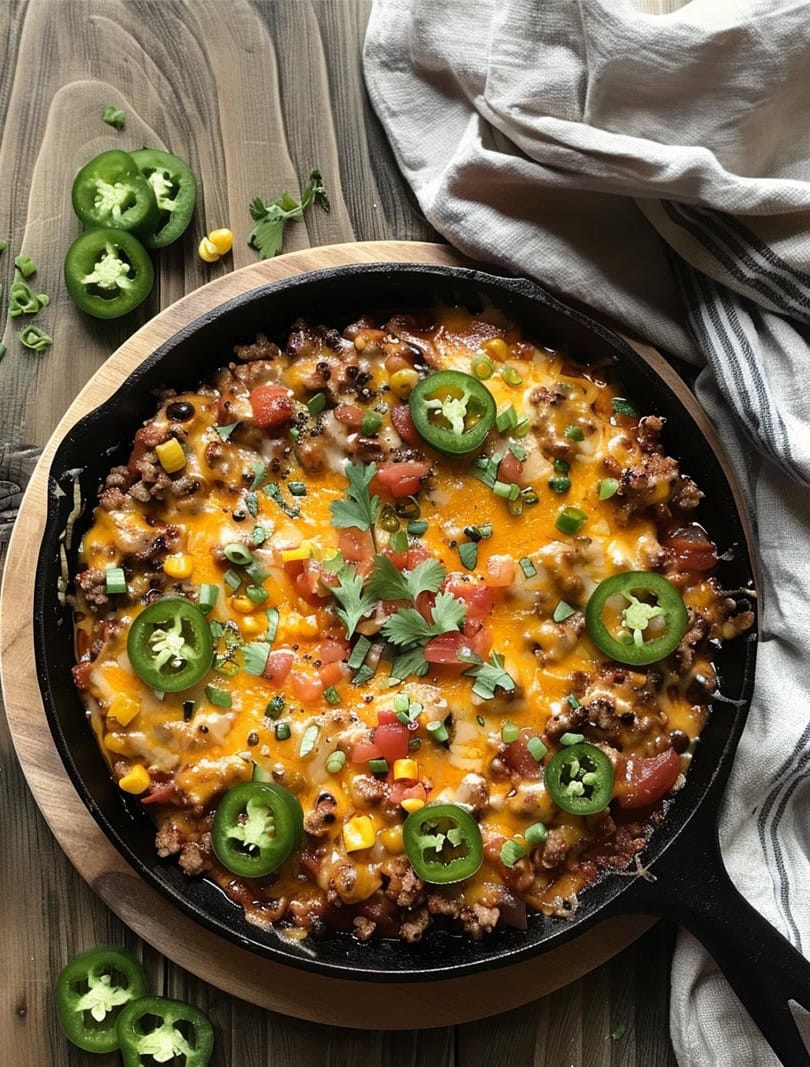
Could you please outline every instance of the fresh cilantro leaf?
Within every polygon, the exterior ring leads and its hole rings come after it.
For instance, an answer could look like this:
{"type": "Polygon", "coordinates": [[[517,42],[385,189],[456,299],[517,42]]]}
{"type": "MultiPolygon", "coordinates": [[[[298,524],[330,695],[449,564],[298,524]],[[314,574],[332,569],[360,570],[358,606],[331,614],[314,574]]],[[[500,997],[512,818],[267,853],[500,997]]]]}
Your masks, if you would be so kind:
{"type": "Polygon", "coordinates": [[[377,471],[376,465],[372,463],[367,465],[350,463],[346,468],[346,476],[349,483],[345,498],[329,503],[333,526],[340,529],[354,527],[363,531],[370,530],[374,541],[374,526],[379,516],[381,506],[379,497],[370,495],[369,486],[377,471]]]}
{"type": "Polygon", "coordinates": [[[235,428],[239,425],[239,420],[227,425],[213,427],[222,440],[227,440],[230,436],[235,428]]]}
{"type": "Polygon", "coordinates": [[[330,574],[337,574],[346,564],[342,553],[338,550],[335,555],[325,560],[323,560],[321,565],[323,570],[330,574]]]}
{"type": "MultiPolygon", "coordinates": [[[[483,699],[494,699],[496,689],[500,688],[506,692],[513,692],[517,686],[511,675],[503,667],[503,658],[494,652],[489,663],[480,661],[464,672],[465,676],[474,677],[473,693],[483,699]]],[[[470,656],[462,656],[461,659],[470,660],[470,656]]]]}
{"type": "Polygon", "coordinates": [[[283,245],[284,226],[289,220],[300,218],[313,202],[326,212],[330,211],[330,203],[319,171],[313,170],[308,181],[303,189],[299,201],[287,192],[268,204],[258,196],[252,200],[249,206],[249,212],[255,224],[248,238],[248,245],[258,251],[261,259],[271,258],[281,252],[283,245]]]}
{"type": "Polygon", "coordinates": [[[373,608],[375,600],[364,591],[364,581],[355,568],[345,564],[342,569],[337,572],[338,586],[329,586],[330,590],[341,606],[337,611],[338,616],[344,624],[349,638],[353,635],[355,629],[360,620],[373,608]]]}
{"type": "Polygon", "coordinates": [[[432,611],[434,634],[437,635],[460,628],[466,615],[466,605],[448,592],[444,592],[437,595],[435,604],[432,611]]]}
{"type": "Polygon", "coordinates": [[[369,591],[377,600],[399,600],[403,599],[415,601],[422,592],[437,592],[447,573],[441,562],[435,559],[428,559],[423,561],[410,571],[400,572],[386,556],[378,555],[375,559],[374,567],[368,587],[369,591]]]}
{"type": "Polygon", "coordinates": [[[253,479],[249,490],[254,491],[260,488],[266,480],[267,476],[267,466],[265,462],[260,460],[253,465],[253,479]]]}
{"type": "Polygon", "coordinates": [[[395,684],[412,675],[422,676],[427,673],[429,668],[424,656],[422,647],[416,648],[403,652],[394,659],[389,676],[389,684],[395,684]]]}
{"type": "Polygon", "coordinates": [[[255,641],[243,645],[241,650],[243,655],[243,666],[245,671],[249,674],[255,676],[261,676],[265,669],[270,651],[270,644],[262,641],[255,641]]]}
{"type": "Polygon", "coordinates": [[[459,628],[463,621],[466,613],[466,606],[449,593],[438,593],[432,612],[432,623],[427,623],[419,611],[413,608],[404,608],[388,618],[382,627],[382,633],[392,644],[403,646],[415,643],[426,643],[430,638],[459,628]]]}

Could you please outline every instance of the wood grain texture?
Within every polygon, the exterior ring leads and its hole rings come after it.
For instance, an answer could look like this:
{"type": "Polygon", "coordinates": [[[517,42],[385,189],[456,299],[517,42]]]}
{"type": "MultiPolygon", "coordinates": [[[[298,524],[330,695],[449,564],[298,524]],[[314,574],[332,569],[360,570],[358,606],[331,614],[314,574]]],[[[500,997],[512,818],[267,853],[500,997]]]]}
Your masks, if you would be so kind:
{"type": "MultiPolygon", "coordinates": [[[[249,197],[294,188],[312,165],[320,165],[336,206],[331,217],[315,216],[290,228],[287,249],[342,239],[430,239],[431,230],[415,209],[361,88],[360,49],[368,8],[367,0],[278,0],[271,2],[143,0],[0,0],[0,235],[39,263],[38,283],[54,300],[40,318],[57,343],[43,359],[21,351],[8,327],[2,336],[10,352],[0,365],[0,547],[35,459],[72,397],[112,351],[147,318],[199,284],[254,259],[243,243],[250,224],[246,209],[249,197]],[[69,303],[60,280],[63,254],[78,229],[69,209],[69,184],[76,167],[102,148],[142,143],[167,146],[189,159],[202,180],[198,214],[185,242],[161,256],[155,292],[146,305],[123,323],[101,324],[81,319],[69,303]],[[226,221],[238,235],[233,259],[208,268],[192,252],[203,231],[226,221]],[[127,129],[120,135],[100,122],[100,112],[112,102],[128,112],[127,129]]],[[[480,1065],[492,1063],[664,1065],[673,1063],[665,1024],[670,935],[661,925],[619,958],[562,992],[490,1022],[400,1035],[350,1031],[295,1021],[257,1009],[193,979],[132,936],[80,879],[51,837],[24,784],[0,718],[0,898],[3,902],[0,1031],[4,1061],[27,1067],[80,1067],[88,1058],[68,1045],[57,1031],[49,994],[58,967],[75,951],[102,941],[128,944],[142,953],[157,987],[186,995],[210,1011],[219,1035],[214,1067],[308,1067],[315,1064],[480,1065]],[[611,1042],[602,1025],[627,1025],[626,1037],[611,1042]]],[[[0,281],[10,281],[8,254],[0,259],[0,281]]],[[[116,1062],[114,1057],[97,1059],[100,1067],[116,1062]]]]}

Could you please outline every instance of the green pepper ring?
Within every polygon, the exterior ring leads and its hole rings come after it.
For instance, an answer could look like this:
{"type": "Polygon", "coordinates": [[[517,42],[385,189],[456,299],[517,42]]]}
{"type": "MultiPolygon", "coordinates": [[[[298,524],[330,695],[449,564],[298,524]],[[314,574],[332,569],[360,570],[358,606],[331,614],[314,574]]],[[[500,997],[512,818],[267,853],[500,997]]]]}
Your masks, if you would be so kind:
{"type": "Polygon", "coordinates": [[[118,1013],[113,1014],[115,1009],[128,1001],[143,997],[148,990],[147,977],[139,961],[126,950],[109,947],[99,947],[81,953],[64,966],[58,975],[54,991],[57,1014],[64,1033],[73,1044],[85,1051],[96,1053],[104,1053],[116,1050],[119,1046],[115,1023],[118,1013]],[[105,1009],[104,1000],[118,999],[118,1004],[110,1004],[105,1016],[96,1026],[85,1023],[85,1013],[90,1011],[90,1007],[78,1008],[82,999],[91,998],[94,989],[99,989],[98,1004],[105,1009]],[[122,974],[127,982],[126,986],[110,985],[110,994],[104,997],[103,974],[122,974]],[[80,992],[76,989],[78,985],[87,985],[89,989],[80,992]],[[121,990],[127,995],[125,1000],[121,1000],[117,990],[121,990]],[[100,1026],[108,1015],[110,1023],[105,1027],[100,1026]]]}
{"type": "Polygon", "coordinates": [[[69,249],[64,263],[64,277],[69,294],[79,309],[99,319],[111,319],[118,318],[139,306],[151,292],[154,280],[154,269],[147,251],[136,237],[127,231],[109,228],[89,229],[78,236],[69,249]],[[123,252],[129,269],[121,275],[127,287],[122,289],[113,278],[105,279],[109,296],[102,295],[106,289],[86,279],[97,272],[99,264],[109,257],[111,248],[119,261],[123,252]]]}
{"type": "Polygon", "coordinates": [[[146,179],[156,196],[160,217],[154,229],[142,237],[144,245],[151,250],[167,247],[182,236],[190,224],[196,203],[197,185],[193,172],[185,162],[172,154],[160,150],[143,148],[130,153],[141,175],[146,179]],[[162,171],[177,190],[172,200],[172,209],[161,207],[159,195],[150,179],[157,171],[162,171]],[[163,219],[164,214],[168,215],[167,219],[163,219]]]}
{"type": "Polygon", "coordinates": [[[544,772],[544,782],[551,799],[566,812],[576,815],[588,815],[603,811],[612,800],[614,775],[612,763],[606,754],[594,746],[587,743],[580,743],[559,749],[546,766],[544,772]],[[573,795],[567,792],[562,780],[565,770],[574,762],[580,762],[587,758],[593,766],[593,773],[596,779],[590,797],[573,795]]]}
{"type": "Polygon", "coordinates": [[[475,874],[483,863],[483,844],[480,829],[477,822],[467,810],[458,805],[448,803],[427,805],[409,814],[403,826],[403,839],[407,855],[418,877],[423,881],[433,884],[448,884],[461,881],[475,874]],[[452,824],[450,830],[459,829],[461,842],[466,846],[466,854],[451,859],[449,863],[443,863],[438,859],[428,859],[424,853],[434,846],[424,844],[428,836],[434,837],[434,833],[426,834],[425,822],[445,820],[452,824]]]}
{"type": "Polygon", "coordinates": [[[279,868],[300,845],[303,838],[303,812],[299,801],[292,793],[277,784],[260,780],[257,775],[253,780],[233,787],[219,800],[212,827],[212,845],[217,858],[229,871],[242,877],[253,878],[265,877],[279,868]],[[253,800],[258,800],[271,811],[274,823],[272,837],[268,845],[260,847],[252,854],[237,848],[234,843],[237,839],[233,832],[243,814],[247,813],[248,803],[253,800]]]}
{"type": "Polygon", "coordinates": [[[133,621],[128,633],[127,650],[133,670],[151,688],[165,692],[178,692],[189,688],[198,682],[210,669],[213,659],[213,639],[208,621],[197,605],[182,597],[167,596],[150,603],[133,621]],[[162,632],[165,636],[156,643],[154,637],[162,632]],[[173,658],[180,661],[181,665],[173,666],[173,658]],[[167,651],[165,662],[160,663],[167,651]]]}
{"type": "MultiPolygon", "coordinates": [[[[481,446],[495,423],[497,410],[494,398],[480,380],[460,371],[447,370],[434,373],[419,382],[410,394],[409,405],[412,420],[418,433],[430,446],[443,453],[453,455],[468,454],[481,446]],[[454,413],[456,418],[463,420],[461,432],[448,426],[440,426],[430,420],[431,402],[439,402],[438,394],[444,393],[461,402],[463,410],[454,413]],[[466,428],[467,413],[475,414],[476,420],[470,428],[466,428]]],[[[449,422],[447,415],[443,413],[443,417],[449,422]]]]}
{"type": "Polygon", "coordinates": [[[159,211],[153,190],[129,153],[115,149],[103,153],[93,158],[80,169],[74,180],[71,194],[73,210],[87,228],[113,228],[131,232],[147,234],[153,232],[159,221],[159,211]],[[110,195],[128,195],[129,202],[103,210],[105,204],[99,183],[103,183],[110,195]]]}
{"type": "Polygon", "coordinates": [[[210,1020],[201,1010],[184,1002],[153,995],[144,996],[127,1004],[117,1019],[116,1029],[124,1067],[143,1067],[143,1056],[148,1056],[150,1062],[177,1062],[171,1052],[179,1046],[185,1067],[205,1067],[209,1064],[214,1044],[214,1032],[210,1020]],[[148,1017],[151,1025],[155,1019],[160,1020],[160,1026],[149,1025],[146,1029],[140,1021],[148,1017]],[[186,1037],[187,1028],[193,1031],[192,1041],[186,1037]],[[165,1058],[158,1060],[156,1052],[161,1052],[165,1058]],[[177,1027],[177,1023],[185,1023],[184,1030],[177,1027]]]}
{"type": "Polygon", "coordinates": [[[653,572],[636,571],[618,574],[604,580],[599,584],[589,599],[585,613],[587,631],[594,644],[607,656],[619,663],[641,666],[660,661],[676,649],[688,626],[688,613],[682,597],[674,585],[661,575],[653,572]],[[604,609],[608,598],[622,594],[627,600],[636,593],[651,594],[658,600],[658,606],[666,616],[667,624],[665,632],[658,637],[640,644],[624,642],[611,635],[603,620],[604,609]]]}

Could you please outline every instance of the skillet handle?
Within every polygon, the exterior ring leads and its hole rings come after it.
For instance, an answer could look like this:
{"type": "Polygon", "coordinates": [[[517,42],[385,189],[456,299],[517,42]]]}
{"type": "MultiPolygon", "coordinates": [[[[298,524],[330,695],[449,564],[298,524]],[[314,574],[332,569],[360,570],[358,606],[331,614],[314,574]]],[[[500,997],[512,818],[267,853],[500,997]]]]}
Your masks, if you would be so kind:
{"type": "Polygon", "coordinates": [[[680,848],[669,849],[653,866],[656,881],[636,880],[634,905],[682,925],[697,938],[711,955],[760,1030],[785,1067],[809,1067],[810,1055],[793,1018],[788,1002],[792,1000],[810,1011],[810,964],[779,931],[763,918],[735,888],[722,862],[716,827],[712,826],[710,831],[691,839],[688,858],[680,848]]]}

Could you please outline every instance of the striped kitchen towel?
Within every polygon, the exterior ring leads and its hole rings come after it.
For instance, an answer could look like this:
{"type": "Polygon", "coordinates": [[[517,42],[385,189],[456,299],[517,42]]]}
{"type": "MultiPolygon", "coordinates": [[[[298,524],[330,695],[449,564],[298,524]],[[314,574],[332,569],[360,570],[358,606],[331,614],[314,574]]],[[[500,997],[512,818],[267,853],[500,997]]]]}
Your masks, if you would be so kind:
{"type": "MultiPolygon", "coordinates": [[[[753,705],[727,792],[720,828],[728,871],[744,895],[803,952],[810,955],[810,641],[810,365],[810,1],[781,0],[375,0],[363,56],[368,90],[403,171],[430,223],[465,254],[532,277],[560,295],[577,298],[669,353],[698,366],[697,394],[720,430],[756,520],[763,581],[760,652],[753,705]]],[[[680,1064],[765,1067],[777,1062],[706,953],[687,934],[680,934],[673,967],[671,1031],[680,1064]]]]}

